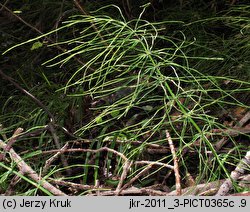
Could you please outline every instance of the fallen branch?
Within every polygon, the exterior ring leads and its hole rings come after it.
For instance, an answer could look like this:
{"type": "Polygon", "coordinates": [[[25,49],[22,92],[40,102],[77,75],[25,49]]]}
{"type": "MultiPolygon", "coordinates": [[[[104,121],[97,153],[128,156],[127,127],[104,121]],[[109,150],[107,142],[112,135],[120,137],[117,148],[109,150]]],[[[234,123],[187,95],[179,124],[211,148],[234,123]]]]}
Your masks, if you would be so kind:
{"type": "Polygon", "coordinates": [[[250,192],[243,192],[239,193],[232,194],[229,196],[250,196],[250,192]]]}
{"type": "Polygon", "coordinates": [[[57,179],[49,178],[48,179],[49,181],[54,184],[67,187],[71,188],[71,190],[83,191],[87,190],[91,190],[100,189],[109,190],[110,188],[101,188],[98,186],[99,187],[91,185],[76,184],[78,183],[69,182],[57,179]]]}
{"type": "Polygon", "coordinates": [[[80,149],[82,148],[74,149],[65,149],[45,151],[42,153],[48,153],[57,152],[58,155],[58,153],[71,152],[86,152],[97,153],[105,151],[114,153],[114,154],[119,156],[124,160],[123,171],[117,187],[116,190],[118,196],[119,194],[122,189],[123,188],[121,188],[124,181],[130,168],[132,164],[126,157],[126,156],[119,152],[113,149],[111,149],[107,147],[103,147],[96,150],[88,149],[80,149]]]}
{"type": "Polygon", "coordinates": [[[6,152],[10,152],[9,151],[12,147],[12,146],[16,141],[17,139],[23,131],[23,128],[17,128],[10,139],[8,140],[9,139],[5,140],[8,142],[5,149],[4,148],[4,152],[1,154],[0,155],[0,161],[5,160],[5,158],[6,152]]]}
{"type": "Polygon", "coordinates": [[[121,188],[120,187],[120,191],[119,193],[118,191],[118,195],[122,193],[120,192],[124,190],[126,189],[131,185],[145,173],[155,165],[156,165],[172,169],[174,169],[174,167],[170,165],[159,162],[149,161],[138,161],[134,162],[134,165],[142,165],[146,164],[149,166],[147,166],[141,171],[137,174],[131,179],[121,188]]]}
{"type": "MultiPolygon", "coordinates": [[[[23,175],[27,175],[36,182],[37,182],[37,184],[42,186],[44,188],[51,192],[53,194],[57,196],[63,196],[67,195],[60,190],[55,187],[54,186],[43,179],[27,164],[24,161],[14,150],[13,148],[10,148],[8,152],[13,161],[16,163],[20,171],[23,175]]],[[[0,141],[0,148],[5,149],[6,149],[7,145],[1,139],[0,141]]]]}
{"type": "Polygon", "coordinates": [[[180,196],[181,194],[181,183],[179,169],[178,161],[177,156],[175,151],[175,147],[174,147],[172,139],[168,131],[166,129],[166,138],[169,144],[173,159],[174,163],[174,170],[176,182],[176,187],[177,195],[180,196]]]}
{"type": "MultiPolygon", "coordinates": [[[[212,189],[216,189],[216,192],[215,190],[214,195],[219,188],[220,186],[225,180],[221,179],[223,180],[220,180],[208,183],[201,184],[194,186],[189,187],[182,189],[181,193],[182,193],[183,196],[188,195],[195,195],[195,196],[212,189]]],[[[167,196],[175,196],[177,195],[177,191],[175,190],[167,194],[167,196]]]]}
{"type": "MultiPolygon", "coordinates": [[[[74,3],[81,13],[86,16],[90,16],[90,15],[83,7],[79,1],[80,0],[73,0],[74,3]]],[[[89,23],[91,24],[91,26],[97,34],[102,41],[103,41],[106,46],[108,46],[108,45],[99,31],[94,22],[89,23]]]]}
{"type": "Polygon", "coordinates": [[[246,154],[246,156],[241,160],[237,166],[234,171],[231,172],[230,178],[227,179],[220,187],[220,188],[217,193],[216,196],[223,196],[227,195],[230,190],[231,190],[233,186],[233,182],[239,179],[239,177],[243,175],[246,169],[249,169],[250,163],[250,152],[249,150],[246,154]]]}
{"type": "MultiPolygon", "coordinates": [[[[48,170],[53,162],[62,154],[61,152],[57,152],[57,153],[48,159],[47,159],[43,168],[43,176],[46,172],[47,173],[48,170]]],[[[59,150],[66,150],[68,148],[69,144],[68,142],[59,150]]]]}
{"type": "MultiPolygon", "coordinates": [[[[16,175],[15,175],[10,182],[7,189],[6,190],[4,196],[10,196],[14,194],[15,187],[17,183],[21,180],[20,176],[16,175]]],[[[19,174],[22,175],[24,174],[19,171],[19,174]]]]}
{"type": "Polygon", "coordinates": [[[107,147],[103,147],[95,150],[91,149],[87,149],[77,148],[68,149],[62,150],[64,149],[52,150],[44,151],[41,153],[46,154],[54,153],[61,152],[59,153],[74,152],[88,152],[95,153],[104,152],[102,151],[110,152],[114,153],[114,154],[119,156],[125,161],[129,160],[121,153],[113,149],[107,147]]]}
{"type": "MultiPolygon", "coordinates": [[[[128,186],[125,186],[124,190],[116,191],[112,191],[111,188],[107,187],[101,187],[103,186],[98,187],[91,185],[85,185],[69,182],[66,181],[49,178],[49,181],[54,184],[69,187],[70,190],[74,190],[78,192],[81,191],[91,190],[90,191],[98,190],[99,192],[98,196],[106,196],[117,195],[119,191],[119,195],[135,195],[139,194],[144,195],[167,196],[175,196],[177,195],[177,191],[175,190],[171,192],[167,190],[162,192],[163,191],[159,191],[159,189],[164,189],[164,185],[157,185],[156,189],[155,186],[151,186],[144,188],[139,188],[133,187],[127,188],[128,186]]],[[[223,179],[221,180],[215,181],[208,183],[201,184],[193,186],[192,186],[182,189],[182,195],[194,195],[205,196],[203,195],[210,196],[215,195],[219,188],[223,183],[227,179],[223,179]]],[[[241,180],[239,184],[243,183],[250,178],[250,175],[245,175],[239,178],[241,180]]],[[[89,196],[97,196],[97,194],[95,193],[90,193],[89,196]]],[[[141,170],[144,171],[144,172],[150,168],[146,167],[147,169],[141,170]]],[[[129,186],[130,185],[133,183],[129,182],[129,186]]]]}
{"type": "MultiPolygon", "coordinates": [[[[238,125],[236,125],[231,129],[219,130],[230,136],[238,136],[240,134],[245,134],[250,133],[250,127],[246,126],[247,127],[242,127],[246,124],[250,118],[250,111],[244,115],[238,123],[238,125]]],[[[228,137],[223,137],[222,139],[217,142],[214,146],[216,151],[220,150],[227,142],[228,141],[228,137]]],[[[216,131],[216,130],[217,129],[213,130],[216,131]]]]}
{"type": "MultiPolygon", "coordinates": [[[[213,193],[208,194],[211,195],[215,195],[217,191],[218,191],[220,187],[226,180],[227,179],[222,179],[220,180],[215,181],[208,183],[200,184],[193,186],[192,186],[182,189],[182,195],[200,195],[204,194],[209,191],[213,190],[213,193]]],[[[244,175],[239,178],[239,180],[242,180],[239,182],[239,186],[241,184],[244,184],[244,182],[246,178],[249,179],[250,177],[250,175],[244,175]]],[[[177,191],[176,190],[167,194],[167,196],[175,196],[177,195],[177,191]]]]}
{"type": "Polygon", "coordinates": [[[166,164],[161,162],[155,161],[137,161],[133,163],[136,165],[142,165],[146,164],[151,165],[151,166],[156,165],[168,168],[173,170],[174,168],[174,166],[166,164]]]}
{"type": "MultiPolygon", "coordinates": [[[[116,139],[114,140],[110,138],[111,139],[104,139],[103,142],[108,143],[114,142],[118,144],[130,144],[136,146],[145,145],[145,149],[148,153],[152,154],[159,153],[164,154],[170,152],[170,151],[169,147],[157,144],[147,143],[145,143],[141,141],[128,140],[124,140],[116,139]]],[[[78,139],[74,140],[71,140],[68,142],[73,143],[81,143],[90,144],[95,140],[93,139],[78,139]]]]}
{"type": "MultiPolygon", "coordinates": [[[[157,196],[165,196],[169,193],[168,192],[164,192],[157,190],[145,188],[141,188],[131,187],[125,190],[120,191],[119,194],[120,195],[140,195],[157,196]]],[[[102,191],[104,192],[100,192],[100,196],[116,196],[118,193],[117,191],[102,191]]],[[[96,194],[89,194],[86,196],[96,196],[96,194]]]]}
{"type": "Polygon", "coordinates": [[[127,162],[126,160],[123,166],[123,171],[120,178],[119,182],[116,189],[117,193],[118,196],[122,190],[122,187],[123,183],[127,176],[127,172],[128,173],[130,168],[133,163],[134,162],[131,162],[127,160],[127,162]]]}
{"type": "Polygon", "coordinates": [[[131,179],[128,181],[130,182],[128,182],[120,189],[119,194],[122,194],[122,191],[126,189],[131,185],[134,183],[132,182],[134,182],[148,170],[153,166],[151,165],[150,165],[145,168],[135,176],[131,179]]]}
{"type": "MultiPolygon", "coordinates": [[[[7,75],[0,69],[0,75],[5,79],[11,83],[13,85],[19,90],[32,99],[43,111],[47,114],[49,118],[49,122],[48,127],[51,134],[53,138],[55,144],[58,149],[62,148],[61,147],[57,134],[56,135],[55,124],[56,122],[54,116],[42,102],[32,94],[25,89],[23,88],[10,77],[7,75]]],[[[63,167],[67,167],[68,165],[66,158],[65,159],[64,155],[60,155],[62,163],[65,166],[63,167]]]]}

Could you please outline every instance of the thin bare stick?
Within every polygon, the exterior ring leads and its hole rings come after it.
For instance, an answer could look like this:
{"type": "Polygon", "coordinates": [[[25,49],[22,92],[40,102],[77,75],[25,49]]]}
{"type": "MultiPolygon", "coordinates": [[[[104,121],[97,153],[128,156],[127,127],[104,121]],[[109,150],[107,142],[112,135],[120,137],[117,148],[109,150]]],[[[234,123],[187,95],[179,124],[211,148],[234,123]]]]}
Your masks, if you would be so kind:
{"type": "MultiPolygon", "coordinates": [[[[48,125],[49,129],[54,140],[54,142],[57,148],[60,149],[61,147],[54,125],[55,125],[55,119],[53,115],[43,103],[32,94],[25,89],[23,88],[10,77],[8,76],[0,69],[0,75],[5,79],[10,82],[18,89],[26,95],[30,97],[39,107],[43,109],[46,114],[47,114],[50,119],[50,123],[48,125]]],[[[67,167],[68,165],[66,158],[65,159],[64,155],[60,155],[62,163],[65,166],[63,167],[67,167]]]]}
{"type": "Polygon", "coordinates": [[[199,193],[198,197],[199,196],[211,196],[215,195],[218,190],[217,188],[211,188],[203,192],[199,193]]]}
{"type": "MultiPolygon", "coordinates": [[[[48,126],[49,126],[49,130],[53,138],[56,148],[61,149],[61,145],[59,141],[59,138],[54,127],[53,123],[49,123],[48,126]]],[[[60,158],[64,167],[67,167],[68,165],[67,159],[66,158],[64,154],[60,154],[60,158]]],[[[66,169],[66,172],[70,175],[71,173],[69,169],[66,169]]]]}
{"type": "Polygon", "coordinates": [[[44,151],[41,153],[46,154],[48,154],[58,152],[64,153],[67,152],[86,152],[97,153],[105,151],[114,153],[114,154],[119,156],[125,161],[129,160],[126,157],[126,156],[119,152],[113,149],[107,147],[103,147],[95,150],[91,149],[74,148],[73,149],[59,150],[61,149],[53,150],[44,151]]]}
{"type": "MultiPolygon", "coordinates": [[[[169,147],[163,146],[158,144],[148,143],[144,143],[141,141],[134,141],[128,140],[124,141],[124,140],[117,139],[114,141],[111,139],[104,139],[106,140],[102,142],[106,142],[109,143],[114,142],[120,144],[128,144],[128,143],[135,146],[145,145],[146,148],[151,148],[149,149],[145,149],[150,153],[155,153],[152,151],[159,151],[156,153],[165,153],[170,152],[170,151],[169,147]]],[[[83,139],[79,138],[79,139],[68,141],[72,143],[77,142],[87,143],[91,143],[94,141],[91,139],[83,139]]]]}
{"type": "Polygon", "coordinates": [[[126,160],[123,166],[123,171],[120,178],[119,182],[116,189],[117,193],[117,195],[119,195],[121,191],[121,186],[122,188],[123,183],[127,176],[127,172],[128,173],[130,168],[133,163],[134,162],[131,162],[127,160],[127,162],[126,160]]]}
{"type": "Polygon", "coordinates": [[[78,0],[73,0],[73,1],[76,6],[81,12],[83,15],[88,15],[90,14],[86,11],[85,10],[78,0]]]}
{"type": "Polygon", "coordinates": [[[169,144],[173,159],[174,163],[174,170],[176,182],[176,187],[177,195],[180,196],[181,194],[181,183],[179,171],[178,161],[177,156],[176,154],[174,145],[171,137],[168,131],[166,129],[166,138],[169,144]]]}
{"type": "Polygon", "coordinates": [[[229,196],[250,196],[250,192],[246,191],[247,192],[244,192],[232,194],[229,196]]]}
{"type": "Polygon", "coordinates": [[[75,152],[86,152],[97,153],[105,151],[114,153],[116,155],[120,156],[125,162],[129,160],[121,153],[113,149],[107,148],[108,147],[103,147],[96,150],[90,149],[83,149],[79,148],[75,149],[61,149],[55,150],[43,151],[43,154],[54,153],[56,152],[57,153],[75,152]]]}
{"type": "MultiPolygon", "coordinates": [[[[226,180],[227,179],[223,179],[219,180],[207,183],[201,184],[200,184],[193,186],[182,189],[182,195],[200,195],[205,192],[209,190],[213,190],[215,191],[214,194],[218,191],[220,187],[226,180]]],[[[245,175],[238,178],[242,181],[239,182],[245,181],[243,180],[247,178],[250,179],[250,175],[245,175]]],[[[177,191],[175,190],[171,192],[166,196],[175,196],[177,195],[177,191]]]]}
{"type": "MultiPolygon", "coordinates": [[[[246,134],[250,132],[250,129],[248,125],[244,127],[243,126],[247,123],[250,118],[250,112],[249,110],[239,122],[237,126],[236,124],[233,128],[229,129],[214,129],[210,132],[212,133],[221,132],[226,134],[224,135],[237,136],[240,134],[246,134]]],[[[220,150],[223,146],[228,141],[228,137],[223,137],[223,138],[219,140],[215,145],[214,143],[214,147],[216,151],[220,150]]],[[[185,155],[189,150],[190,146],[199,146],[201,142],[202,138],[198,139],[194,142],[188,147],[184,147],[184,148],[182,151],[182,155],[185,155]]],[[[212,135],[205,135],[207,139],[212,135]]]]}
{"type": "MultiPolygon", "coordinates": [[[[36,182],[43,187],[49,191],[53,194],[59,196],[65,196],[66,194],[57,188],[52,185],[42,178],[27,164],[24,161],[14,150],[12,147],[8,152],[10,155],[12,159],[17,165],[21,173],[22,173],[25,175],[27,175],[36,182]]],[[[6,149],[7,145],[1,139],[0,141],[0,148],[5,149],[6,149]]]]}
{"type": "Polygon", "coordinates": [[[250,191],[250,182],[249,184],[250,180],[250,173],[249,175],[245,175],[241,177],[240,178],[241,182],[240,180],[239,185],[240,186],[244,188],[248,188],[250,191]]]}
{"type": "MultiPolygon", "coordinates": [[[[10,196],[14,194],[15,187],[16,185],[21,179],[18,175],[16,175],[12,178],[11,182],[10,182],[8,187],[4,195],[5,196],[10,196]]],[[[22,174],[20,170],[19,173],[19,174],[23,175],[23,172],[22,174]]]]}
{"type": "Polygon", "coordinates": [[[135,176],[131,179],[128,181],[130,182],[128,182],[120,189],[119,194],[122,194],[120,193],[131,185],[133,184],[133,181],[134,183],[137,179],[141,178],[139,177],[141,176],[145,173],[150,169],[151,169],[152,165],[149,165],[145,168],[135,176]]]}
{"type": "Polygon", "coordinates": [[[11,15],[18,19],[20,21],[24,23],[24,24],[32,29],[42,35],[43,33],[41,31],[34,27],[30,24],[24,20],[19,16],[12,11],[7,7],[4,5],[0,3],[1,8],[2,6],[1,10],[4,9],[10,13],[11,13],[11,15]]]}
{"type": "Polygon", "coordinates": [[[119,195],[121,191],[127,188],[131,185],[138,179],[145,173],[155,165],[162,166],[167,168],[174,169],[174,167],[170,165],[159,162],[149,161],[137,161],[133,163],[136,165],[142,165],[146,164],[149,166],[147,166],[135,176],[126,183],[120,190],[119,195]]]}
{"type": "MultiPolygon", "coordinates": [[[[81,191],[90,190],[94,190],[98,189],[99,191],[99,196],[111,196],[117,195],[118,191],[111,191],[111,188],[107,187],[101,187],[97,188],[96,186],[90,185],[84,185],[65,181],[56,179],[48,178],[49,181],[54,184],[69,187],[70,190],[81,191]]],[[[185,195],[200,195],[204,194],[208,195],[208,194],[212,195],[216,193],[220,186],[225,180],[226,179],[221,179],[223,180],[219,180],[208,183],[192,186],[182,189],[182,194],[185,195]]],[[[158,190],[158,185],[157,188],[152,188],[152,186],[148,186],[150,187],[141,188],[131,187],[123,190],[118,193],[121,195],[142,195],[163,196],[176,196],[177,194],[176,190],[169,192],[167,188],[167,190],[163,192],[158,190]]],[[[245,175],[239,178],[240,180],[249,179],[250,175],[245,175]]],[[[97,196],[97,193],[89,193],[91,194],[87,194],[87,196],[97,196]]],[[[161,187],[162,189],[162,185],[160,185],[161,187]]]]}
{"type": "Polygon", "coordinates": [[[123,8],[128,19],[131,20],[132,19],[131,8],[129,0],[122,0],[122,2],[123,8]]]}
{"type": "MultiPolygon", "coordinates": [[[[60,152],[58,152],[55,154],[47,160],[46,160],[45,164],[43,168],[43,176],[46,172],[47,173],[48,170],[53,162],[63,153],[60,152]]],[[[69,144],[68,142],[59,150],[66,150],[68,148],[69,144]]]]}
{"type": "Polygon", "coordinates": [[[250,111],[248,111],[241,119],[238,124],[239,127],[241,127],[245,125],[248,121],[249,119],[250,121],[250,111]]]}
{"type": "MultiPolygon", "coordinates": [[[[182,194],[183,196],[188,195],[195,195],[195,196],[200,194],[201,193],[208,191],[208,190],[216,188],[216,190],[218,190],[220,186],[225,180],[221,179],[223,180],[220,180],[208,183],[200,184],[193,186],[192,186],[182,189],[182,194]]],[[[177,194],[177,190],[175,190],[171,192],[166,196],[176,196],[177,194]]]]}
{"type": "MultiPolygon", "coordinates": [[[[3,7],[0,9],[4,9],[3,8],[7,11],[14,17],[16,18],[27,26],[31,28],[33,30],[37,32],[38,34],[43,35],[43,32],[42,32],[38,29],[27,22],[4,5],[0,3],[0,7],[1,6],[3,7]]],[[[81,65],[85,66],[87,64],[85,63],[80,59],[76,56],[72,57],[81,65]]],[[[57,43],[50,38],[51,37],[45,36],[44,36],[49,43],[53,44],[57,43]]],[[[58,45],[55,45],[56,48],[62,52],[66,52],[67,50],[58,45]]],[[[88,69],[92,71],[95,71],[95,69],[92,69],[94,68],[88,66],[88,69]]]]}
{"type": "MultiPolygon", "coordinates": [[[[57,179],[49,178],[48,179],[49,181],[54,184],[63,186],[67,187],[71,187],[70,188],[78,191],[91,190],[98,189],[98,187],[91,185],[87,185],[79,184],[71,182],[69,182],[57,179]]],[[[101,188],[105,190],[109,189],[111,188],[101,188]]]]}
{"type": "MultiPolygon", "coordinates": [[[[100,184],[100,182],[97,178],[95,182],[95,187],[98,188],[99,188],[100,184]]],[[[97,196],[99,196],[100,192],[97,188],[96,191],[97,196]]]]}
{"type": "Polygon", "coordinates": [[[162,166],[173,170],[174,168],[174,166],[159,162],[155,161],[137,161],[133,163],[136,165],[141,165],[148,164],[153,166],[154,165],[162,166]]]}
{"type": "MultiPolygon", "coordinates": [[[[169,193],[167,192],[163,192],[161,191],[148,188],[141,188],[131,187],[125,190],[120,191],[119,195],[139,195],[156,196],[165,196],[169,193]]],[[[116,191],[100,191],[100,196],[112,196],[117,195],[118,192],[116,191]]],[[[94,194],[89,194],[86,196],[96,196],[96,194],[92,193],[94,194]]]]}
{"type": "MultiPolygon", "coordinates": [[[[76,7],[80,10],[83,15],[89,15],[88,13],[83,7],[78,0],[73,0],[75,5],[76,5],[76,7]]],[[[99,31],[94,22],[89,23],[91,24],[91,26],[95,31],[100,38],[104,43],[107,47],[108,45],[99,31]]]]}
{"type": "Polygon", "coordinates": [[[23,128],[17,128],[10,139],[9,140],[7,144],[5,150],[4,148],[4,153],[0,154],[0,161],[4,160],[6,155],[6,152],[10,152],[9,151],[14,143],[15,143],[17,139],[23,131],[23,128]]]}
{"type": "Polygon", "coordinates": [[[0,4],[2,7],[0,8],[0,12],[5,8],[2,6],[6,6],[9,1],[10,0],[7,0],[3,3],[5,4],[0,4]]]}
{"type": "MultiPolygon", "coordinates": [[[[236,136],[240,134],[240,133],[245,134],[250,132],[250,127],[243,127],[248,121],[250,118],[250,111],[249,111],[242,117],[237,126],[236,124],[232,129],[227,129],[223,131],[228,135],[232,136],[236,136]]],[[[228,139],[227,137],[223,137],[222,139],[217,142],[214,146],[215,146],[215,150],[219,150],[227,143],[228,139]]]]}
{"type": "Polygon", "coordinates": [[[13,85],[19,90],[24,93],[24,94],[28,96],[41,108],[42,108],[49,117],[51,120],[51,122],[55,122],[53,121],[55,120],[53,115],[52,114],[42,102],[29,92],[25,89],[23,88],[10,77],[7,75],[0,69],[0,75],[5,79],[11,83],[13,85]]]}
{"type": "Polygon", "coordinates": [[[245,171],[250,165],[250,151],[248,151],[245,156],[239,163],[236,167],[234,171],[231,172],[230,178],[225,181],[220,187],[220,188],[217,193],[216,196],[223,196],[227,195],[230,190],[231,190],[233,186],[233,182],[239,179],[239,177],[243,175],[245,171]]]}

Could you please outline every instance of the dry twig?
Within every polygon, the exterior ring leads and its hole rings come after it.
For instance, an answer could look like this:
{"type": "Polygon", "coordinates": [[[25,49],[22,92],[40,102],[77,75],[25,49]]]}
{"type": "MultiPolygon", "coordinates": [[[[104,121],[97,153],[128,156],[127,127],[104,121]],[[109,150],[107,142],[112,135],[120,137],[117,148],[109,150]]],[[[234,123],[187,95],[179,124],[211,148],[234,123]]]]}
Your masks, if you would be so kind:
{"type": "MultiPolygon", "coordinates": [[[[69,187],[74,190],[81,191],[88,190],[92,190],[100,188],[92,185],[86,185],[74,183],[73,182],[69,182],[57,179],[49,178],[48,179],[49,181],[54,184],[62,186],[69,187]]],[[[106,190],[109,189],[111,188],[109,188],[102,188],[106,190]]]]}
{"type": "Polygon", "coordinates": [[[166,137],[169,144],[173,159],[174,163],[174,170],[176,182],[176,189],[178,197],[180,194],[181,196],[181,183],[179,171],[178,160],[175,150],[175,147],[174,147],[172,139],[168,131],[166,129],[166,137]]]}
{"type": "Polygon", "coordinates": [[[235,170],[231,172],[230,178],[227,179],[220,187],[220,188],[217,193],[216,196],[223,196],[227,195],[230,190],[232,189],[233,183],[235,181],[239,179],[239,177],[243,175],[246,169],[249,168],[250,164],[250,151],[248,151],[245,156],[239,163],[235,169],[235,170]]]}
{"type": "MultiPolygon", "coordinates": [[[[46,160],[45,164],[43,168],[43,174],[47,173],[48,170],[53,162],[63,153],[60,152],[58,152],[55,154],[47,160],[46,160]]],[[[68,148],[69,144],[68,142],[59,150],[66,150],[68,148]]]]}
{"type": "MultiPolygon", "coordinates": [[[[55,126],[55,119],[53,115],[43,103],[32,94],[25,89],[23,88],[10,77],[7,75],[1,70],[0,71],[0,75],[5,79],[15,86],[18,89],[33,100],[48,116],[50,120],[48,121],[50,121],[48,125],[49,130],[54,140],[54,142],[57,148],[60,149],[61,147],[58,137],[56,133],[55,126]]],[[[64,167],[67,167],[68,165],[66,158],[65,159],[64,155],[60,155],[61,157],[62,165],[63,163],[64,167]]]]}
{"type": "MultiPolygon", "coordinates": [[[[250,111],[249,111],[242,117],[237,126],[236,124],[232,129],[221,130],[226,134],[232,136],[236,136],[240,134],[240,133],[247,134],[245,133],[250,133],[250,127],[243,127],[248,121],[250,118],[250,111]]],[[[222,139],[217,142],[214,146],[215,146],[215,150],[219,150],[227,143],[228,139],[228,137],[223,137],[222,139]]]]}
{"type": "MultiPolygon", "coordinates": [[[[16,185],[21,179],[18,175],[16,175],[12,178],[11,182],[10,182],[8,187],[4,195],[5,196],[10,196],[14,194],[15,187],[16,185]]],[[[23,175],[24,174],[19,171],[19,174],[23,175]]]]}
{"type": "Polygon", "coordinates": [[[168,168],[173,170],[174,168],[174,166],[166,164],[161,162],[153,161],[137,161],[133,163],[136,165],[142,165],[146,164],[150,165],[151,168],[153,165],[156,165],[168,168]]]}
{"type": "Polygon", "coordinates": [[[54,153],[61,152],[59,153],[74,152],[86,152],[97,153],[105,151],[114,153],[114,154],[119,156],[125,161],[129,160],[121,153],[113,149],[107,147],[103,147],[95,150],[93,149],[87,149],[77,148],[69,149],[61,150],[63,149],[53,150],[44,151],[41,153],[46,154],[54,153]]]}
{"type": "Polygon", "coordinates": [[[5,150],[4,148],[4,153],[0,154],[0,161],[5,159],[6,152],[10,152],[9,151],[14,143],[15,143],[17,139],[23,131],[23,128],[17,128],[10,139],[9,140],[7,144],[5,150]]]}
{"type": "Polygon", "coordinates": [[[120,178],[119,182],[116,189],[117,193],[118,196],[122,190],[121,188],[122,188],[123,183],[127,176],[127,172],[128,173],[130,168],[133,163],[134,162],[131,162],[127,160],[127,162],[126,160],[123,166],[123,171],[120,178]]]}
{"type": "MultiPolygon", "coordinates": [[[[3,7],[0,9],[5,9],[7,11],[14,17],[30,28],[36,32],[41,35],[44,35],[43,32],[42,32],[38,29],[27,22],[22,18],[16,14],[14,12],[4,5],[0,3],[0,7],[1,6],[3,7]]],[[[57,43],[50,38],[51,37],[46,36],[43,37],[50,43],[53,44],[57,43]]],[[[78,58],[78,57],[74,56],[73,58],[81,65],[87,65],[82,61],[78,58]]],[[[62,52],[66,52],[67,50],[58,45],[55,45],[56,48],[62,52]]],[[[90,67],[88,67],[89,70],[93,71],[96,70],[90,67]]]]}
{"type": "MultiPolygon", "coordinates": [[[[82,14],[88,16],[86,15],[90,15],[89,14],[83,7],[80,3],[79,0],[73,0],[75,5],[76,5],[76,6],[80,11],[82,14]]],[[[91,26],[100,38],[104,43],[107,47],[108,45],[99,31],[94,22],[91,22],[91,26]]]]}
{"type": "Polygon", "coordinates": [[[143,175],[148,170],[153,166],[151,165],[150,165],[145,168],[135,176],[131,179],[130,178],[129,182],[126,183],[120,190],[119,194],[121,194],[123,190],[127,189],[129,186],[133,184],[133,182],[135,182],[138,178],[139,180],[139,177],[143,175]]]}
{"type": "MultiPolygon", "coordinates": [[[[120,191],[119,195],[140,195],[157,196],[166,196],[168,192],[164,192],[152,189],[145,188],[141,188],[131,187],[125,190],[120,191]]],[[[100,190],[100,196],[113,196],[118,194],[118,192],[116,191],[105,191],[101,192],[100,190]]],[[[89,194],[86,196],[96,196],[96,194],[89,194]]]]}
{"type": "MultiPolygon", "coordinates": [[[[25,163],[23,159],[15,152],[13,148],[10,148],[8,152],[13,161],[16,163],[20,171],[23,175],[27,175],[36,182],[37,182],[38,185],[40,185],[49,191],[53,194],[57,196],[63,196],[67,195],[60,190],[49,183],[45,180],[40,177],[29,165],[25,163]]],[[[0,148],[5,149],[6,149],[7,145],[1,139],[0,141],[0,148]]]]}

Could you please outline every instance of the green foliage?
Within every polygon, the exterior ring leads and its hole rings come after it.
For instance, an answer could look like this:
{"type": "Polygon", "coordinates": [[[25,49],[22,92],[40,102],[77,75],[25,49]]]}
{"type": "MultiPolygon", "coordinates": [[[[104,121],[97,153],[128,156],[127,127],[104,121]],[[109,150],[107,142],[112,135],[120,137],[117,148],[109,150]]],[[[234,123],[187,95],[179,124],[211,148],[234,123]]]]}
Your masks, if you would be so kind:
{"type": "Polygon", "coordinates": [[[42,43],[38,41],[39,42],[36,42],[32,45],[31,50],[34,50],[42,47],[44,45],[42,43]]]}
{"type": "MultiPolygon", "coordinates": [[[[224,130],[229,126],[223,126],[221,112],[233,106],[249,109],[249,104],[241,95],[249,92],[250,83],[240,75],[249,76],[249,10],[249,6],[234,7],[223,14],[204,18],[197,20],[187,21],[189,14],[182,19],[170,20],[176,14],[172,13],[162,21],[155,22],[143,19],[150,5],[144,5],[139,16],[134,19],[126,19],[119,7],[109,5],[92,12],[91,15],[74,15],[64,21],[59,27],[39,36],[19,43],[3,53],[12,52],[26,44],[31,44],[30,54],[34,54],[45,49],[52,50],[43,65],[32,72],[33,79],[27,78],[25,71],[18,73],[18,78],[23,87],[44,103],[55,116],[57,126],[65,127],[81,140],[90,140],[90,144],[80,144],[88,149],[99,149],[104,146],[114,149],[133,161],[145,160],[161,162],[167,164],[172,163],[172,155],[150,155],[145,152],[146,148],[154,143],[166,149],[167,145],[165,132],[168,130],[177,149],[182,175],[189,171],[196,176],[196,181],[211,181],[229,175],[228,167],[245,153],[245,146],[237,145],[233,137],[229,139],[234,145],[233,150],[227,153],[215,152],[214,143],[222,136],[213,132],[214,128],[224,130]],[[57,36],[57,42],[46,44],[46,38],[57,36]],[[198,155],[181,155],[185,149],[190,149],[198,155]],[[217,29],[228,29],[227,33],[220,34],[217,29]],[[64,51],[55,54],[53,50],[58,47],[64,51]],[[113,11],[117,16],[107,15],[106,11],[113,11]],[[193,144],[199,140],[199,146],[193,144]],[[139,141],[139,145],[131,145],[139,141]],[[192,157],[197,157],[195,163],[192,157]]],[[[50,172],[45,176],[94,184],[101,176],[100,167],[113,176],[120,176],[122,172],[123,160],[113,153],[95,153],[94,159],[91,152],[68,154],[69,164],[68,168],[58,164],[50,166],[50,172]],[[75,176],[66,176],[65,171],[80,168],[75,176]]],[[[1,133],[9,135],[12,130],[19,126],[26,127],[26,133],[45,128],[49,119],[48,115],[27,97],[22,97],[15,91],[5,100],[1,110],[0,122],[7,126],[1,133]]],[[[56,148],[50,134],[46,130],[42,134],[32,137],[28,148],[31,152],[25,155],[27,160],[35,164],[35,169],[39,170],[49,156],[42,155],[42,151],[56,148]],[[40,151],[34,151],[33,145],[37,146],[37,140],[40,151]]],[[[138,179],[139,187],[152,183],[152,179],[156,179],[156,175],[164,168],[160,167],[138,179]]],[[[1,175],[0,182],[10,178],[9,174],[18,173],[0,162],[1,167],[8,170],[1,175]]],[[[145,167],[135,166],[130,169],[129,179],[135,176],[145,167]]],[[[108,185],[117,186],[120,180],[108,178],[106,174],[104,180],[108,185]]],[[[62,145],[69,141],[61,129],[57,132],[62,145]]],[[[19,176],[27,182],[36,186],[46,194],[50,193],[24,177],[19,176]]],[[[38,191],[29,190],[31,196],[38,191]]],[[[26,190],[20,187],[21,193],[26,190]]],[[[190,4],[182,6],[189,8],[190,4]]],[[[5,184],[2,189],[7,189],[5,184]]]]}

